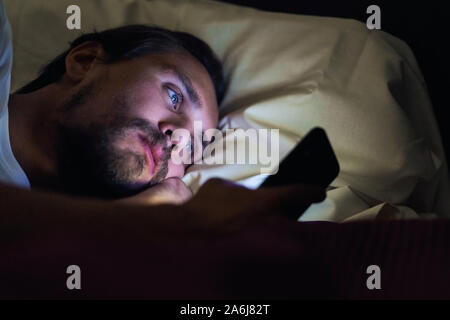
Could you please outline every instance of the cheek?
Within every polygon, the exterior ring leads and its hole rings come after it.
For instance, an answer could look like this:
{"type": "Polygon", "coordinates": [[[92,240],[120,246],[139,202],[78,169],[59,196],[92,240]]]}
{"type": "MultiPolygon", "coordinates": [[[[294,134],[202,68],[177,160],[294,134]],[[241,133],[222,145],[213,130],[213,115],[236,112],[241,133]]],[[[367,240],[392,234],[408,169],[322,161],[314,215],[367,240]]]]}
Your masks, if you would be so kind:
{"type": "Polygon", "coordinates": [[[118,150],[130,150],[136,153],[144,153],[145,151],[142,146],[141,141],[139,137],[139,132],[136,130],[128,130],[119,136],[114,136],[110,139],[112,147],[118,150]]]}
{"type": "Polygon", "coordinates": [[[184,165],[182,164],[176,165],[178,164],[174,164],[172,160],[169,160],[168,165],[168,172],[166,178],[175,177],[177,177],[181,179],[184,175],[185,171],[184,165]]]}

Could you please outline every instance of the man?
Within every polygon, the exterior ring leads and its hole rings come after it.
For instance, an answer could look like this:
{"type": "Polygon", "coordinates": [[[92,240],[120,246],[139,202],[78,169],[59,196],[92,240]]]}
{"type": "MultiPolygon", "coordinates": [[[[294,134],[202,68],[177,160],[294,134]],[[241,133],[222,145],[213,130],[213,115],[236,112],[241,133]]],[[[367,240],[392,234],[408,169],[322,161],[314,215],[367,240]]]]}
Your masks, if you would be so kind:
{"type": "Polygon", "coordinates": [[[227,181],[216,179],[209,180],[194,197],[181,179],[187,166],[171,161],[171,151],[180,146],[171,139],[172,132],[180,127],[193,133],[193,121],[200,120],[205,130],[217,126],[218,108],[224,89],[221,67],[211,50],[204,42],[188,34],[136,25],[83,35],[72,43],[71,48],[59,56],[45,68],[39,77],[9,96],[10,74],[12,59],[11,32],[3,6],[0,1],[0,76],[1,82],[0,117],[0,230],[2,262],[15,270],[21,260],[23,265],[48,262],[35,256],[39,252],[51,251],[53,256],[75,248],[74,241],[88,241],[89,248],[103,240],[113,247],[118,235],[122,245],[135,239],[139,246],[148,246],[153,239],[183,237],[187,233],[213,233],[231,230],[270,215],[278,216],[281,211],[294,211],[307,204],[324,200],[324,189],[299,185],[257,190],[249,190],[227,181]],[[29,255],[17,249],[18,241],[30,250],[29,255]]]}
{"type": "Polygon", "coordinates": [[[195,37],[186,33],[169,31],[161,28],[138,25],[127,26],[83,35],[71,43],[71,47],[43,68],[40,76],[10,96],[7,105],[11,62],[11,36],[8,22],[2,9],[2,123],[2,143],[0,163],[0,181],[22,187],[99,198],[122,198],[140,194],[126,200],[144,200],[148,203],[181,203],[190,198],[191,193],[182,181],[186,165],[173,163],[171,156],[172,151],[190,146],[172,139],[172,133],[177,129],[187,129],[193,135],[193,121],[201,121],[205,130],[216,127],[218,119],[218,107],[224,95],[224,82],[221,64],[207,44],[195,37]]]}
{"type": "MultiPolygon", "coordinates": [[[[11,145],[13,152],[33,187],[99,197],[123,197],[157,184],[168,178],[179,178],[183,176],[185,167],[181,164],[175,165],[171,159],[171,152],[176,146],[170,136],[176,129],[183,128],[193,132],[193,121],[201,121],[206,129],[215,127],[218,119],[218,100],[223,94],[223,80],[220,63],[206,44],[194,37],[184,33],[176,33],[157,28],[135,25],[84,35],[73,42],[71,48],[46,66],[38,78],[11,96],[9,102],[11,145]]],[[[183,183],[177,182],[177,201],[186,197],[190,193],[183,183]]]]}
{"type": "Polygon", "coordinates": [[[227,233],[227,237],[212,237],[267,218],[274,223],[281,214],[323,199],[325,190],[299,185],[249,190],[224,180],[213,179],[206,182],[193,198],[181,180],[185,167],[171,161],[168,150],[179,145],[169,145],[169,136],[177,127],[192,131],[192,120],[202,120],[204,129],[216,126],[218,105],[222,96],[220,67],[206,45],[188,35],[139,26],[111,30],[104,33],[87,35],[75,41],[70,49],[47,67],[42,76],[10,96],[9,87],[12,51],[9,26],[0,0],[0,298],[124,298],[278,298],[399,298],[448,297],[448,242],[448,223],[440,221],[416,222],[332,224],[328,223],[298,223],[263,224],[261,228],[249,228],[239,233],[227,233]],[[74,265],[81,267],[81,290],[68,290],[67,267],[74,265]],[[373,277],[365,272],[375,264],[382,267],[382,290],[368,290],[367,284],[373,277]],[[410,250],[401,243],[422,244],[410,250]],[[160,45],[148,46],[155,38],[160,45]],[[105,198],[124,198],[105,202],[105,198]],[[125,45],[133,43],[142,50],[125,45]]]}

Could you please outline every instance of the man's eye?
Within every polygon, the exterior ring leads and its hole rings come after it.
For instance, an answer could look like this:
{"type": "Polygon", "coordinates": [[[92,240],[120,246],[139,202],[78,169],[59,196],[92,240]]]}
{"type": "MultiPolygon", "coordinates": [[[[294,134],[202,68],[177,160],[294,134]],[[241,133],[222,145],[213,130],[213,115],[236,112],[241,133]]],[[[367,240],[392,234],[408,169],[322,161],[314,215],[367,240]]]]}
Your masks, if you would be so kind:
{"type": "Polygon", "coordinates": [[[182,96],[173,90],[169,88],[167,88],[168,93],[171,103],[175,110],[178,110],[180,103],[181,105],[182,100],[182,96]]]}

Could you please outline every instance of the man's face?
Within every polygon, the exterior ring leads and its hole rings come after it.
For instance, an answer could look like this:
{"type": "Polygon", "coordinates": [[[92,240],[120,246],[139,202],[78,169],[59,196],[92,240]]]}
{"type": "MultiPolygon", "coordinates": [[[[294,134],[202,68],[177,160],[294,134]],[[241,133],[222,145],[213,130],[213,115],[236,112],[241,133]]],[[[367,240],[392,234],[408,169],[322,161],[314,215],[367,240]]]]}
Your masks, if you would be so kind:
{"type": "Polygon", "coordinates": [[[194,121],[202,121],[203,130],[216,127],[218,119],[218,109],[213,85],[207,71],[195,58],[184,52],[170,54],[150,55],[113,64],[96,64],[73,90],[61,109],[58,127],[58,171],[64,187],[70,191],[89,195],[113,197],[130,195],[170,177],[182,177],[187,166],[183,164],[175,165],[171,158],[173,143],[170,138],[173,131],[182,128],[194,134],[194,121]]]}

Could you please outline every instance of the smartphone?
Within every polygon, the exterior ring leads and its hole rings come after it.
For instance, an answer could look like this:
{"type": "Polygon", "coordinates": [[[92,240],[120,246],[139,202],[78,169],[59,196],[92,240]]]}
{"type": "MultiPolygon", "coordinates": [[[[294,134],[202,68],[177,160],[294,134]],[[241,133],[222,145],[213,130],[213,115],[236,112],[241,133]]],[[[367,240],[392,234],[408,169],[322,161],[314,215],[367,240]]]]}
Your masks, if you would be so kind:
{"type": "Polygon", "coordinates": [[[294,184],[308,184],[315,185],[327,188],[332,181],[337,177],[340,169],[338,161],[324,129],[315,126],[287,156],[281,163],[277,173],[269,176],[261,185],[261,187],[267,187],[294,184]]]}

